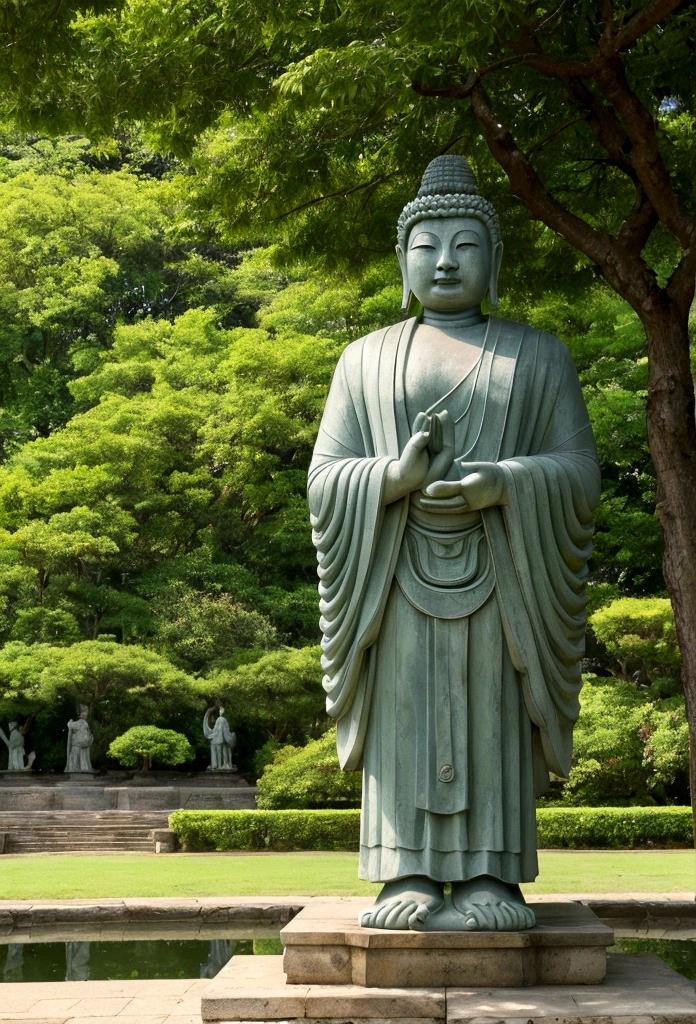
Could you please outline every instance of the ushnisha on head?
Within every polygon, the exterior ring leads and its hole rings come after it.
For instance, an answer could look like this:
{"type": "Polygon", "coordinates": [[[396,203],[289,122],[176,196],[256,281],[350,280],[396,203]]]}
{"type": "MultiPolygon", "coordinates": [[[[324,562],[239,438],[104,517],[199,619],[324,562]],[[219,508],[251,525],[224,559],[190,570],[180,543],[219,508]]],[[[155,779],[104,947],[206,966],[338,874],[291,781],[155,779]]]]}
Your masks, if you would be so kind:
{"type": "Polygon", "coordinates": [[[397,252],[402,272],[404,290],[402,305],[407,309],[412,293],[428,309],[443,311],[466,310],[478,306],[487,294],[492,306],[498,306],[497,284],[502,254],[498,217],[492,205],[479,194],[474,176],[465,157],[447,153],[434,159],[426,169],[417,197],[406,205],[399,218],[397,252]]]}

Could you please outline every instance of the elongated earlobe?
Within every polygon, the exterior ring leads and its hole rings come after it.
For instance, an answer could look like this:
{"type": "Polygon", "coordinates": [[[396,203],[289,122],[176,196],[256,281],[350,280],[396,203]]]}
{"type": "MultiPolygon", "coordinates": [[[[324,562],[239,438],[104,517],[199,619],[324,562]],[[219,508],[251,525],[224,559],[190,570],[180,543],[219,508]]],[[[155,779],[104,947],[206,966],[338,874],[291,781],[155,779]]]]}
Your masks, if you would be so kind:
{"type": "Polygon", "coordinates": [[[497,308],[498,304],[498,282],[503,250],[503,243],[498,241],[493,250],[491,264],[491,269],[489,282],[488,297],[490,303],[493,308],[497,308]]]}
{"type": "Polygon", "coordinates": [[[406,257],[404,252],[400,245],[396,245],[396,251],[402,275],[402,280],[403,286],[401,306],[403,310],[407,311],[409,307],[411,295],[411,291],[409,285],[406,264],[406,257]]]}

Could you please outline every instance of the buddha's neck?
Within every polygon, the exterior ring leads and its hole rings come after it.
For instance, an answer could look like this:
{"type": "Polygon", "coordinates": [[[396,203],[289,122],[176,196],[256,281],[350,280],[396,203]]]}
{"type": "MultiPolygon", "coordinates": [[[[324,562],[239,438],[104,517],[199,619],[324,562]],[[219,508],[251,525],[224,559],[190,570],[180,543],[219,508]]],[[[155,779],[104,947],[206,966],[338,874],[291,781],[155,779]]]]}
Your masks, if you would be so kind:
{"type": "Polygon", "coordinates": [[[454,329],[462,329],[475,326],[486,321],[482,313],[480,305],[468,309],[457,311],[439,311],[426,308],[423,314],[422,323],[429,326],[454,329]]]}

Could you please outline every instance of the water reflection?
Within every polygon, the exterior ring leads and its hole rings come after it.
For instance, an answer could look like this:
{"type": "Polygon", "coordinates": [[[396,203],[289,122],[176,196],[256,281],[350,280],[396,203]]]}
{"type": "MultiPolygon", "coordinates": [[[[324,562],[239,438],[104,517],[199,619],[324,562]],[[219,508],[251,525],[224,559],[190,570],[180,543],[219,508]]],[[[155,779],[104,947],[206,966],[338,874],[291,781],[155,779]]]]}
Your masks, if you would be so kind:
{"type": "Polygon", "coordinates": [[[210,941],[210,947],[207,959],[200,967],[200,978],[205,979],[214,978],[226,964],[232,955],[237,944],[236,942],[230,943],[225,939],[214,939],[210,941]]]}
{"type": "MultiPolygon", "coordinates": [[[[5,982],[70,981],[175,978],[214,978],[235,952],[249,954],[254,952],[254,939],[232,940],[215,938],[211,940],[154,940],[33,942],[8,944],[1,979],[5,982]]],[[[265,940],[274,944],[273,952],[278,953],[279,940],[265,940]]]]}
{"type": "Polygon", "coordinates": [[[66,972],[65,977],[65,981],[86,981],[90,979],[90,942],[71,941],[65,943],[66,972]]]}
{"type": "Polygon", "coordinates": [[[22,981],[22,975],[24,955],[24,944],[10,944],[8,947],[6,962],[3,971],[3,982],[22,981]]]}

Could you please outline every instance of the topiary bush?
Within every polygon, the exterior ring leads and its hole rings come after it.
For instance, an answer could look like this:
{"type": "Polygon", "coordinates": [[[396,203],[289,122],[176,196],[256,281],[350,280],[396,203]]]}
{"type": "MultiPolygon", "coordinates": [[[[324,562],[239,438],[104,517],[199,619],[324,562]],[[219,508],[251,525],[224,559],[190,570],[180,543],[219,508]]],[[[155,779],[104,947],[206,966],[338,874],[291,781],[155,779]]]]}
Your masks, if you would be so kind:
{"type": "Polygon", "coordinates": [[[132,727],[112,742],[108,749],[108,755],[126,767],[136,767],[140,765],[142,771],[148,771],[154,762],[167,766],[171,766],[184,763],[194,758],[194,751],[186,736],[173,730],[148,725],[132,727]]]}
{"type": "MultiPolygon", "coordinates": [[[[359,846],[360,812],[356,810],[187,811],[179,810],[170,815],[169,825],[176,833],[181,845],[190,851],[269,850],[339,850],[356,851],[359,846]]],[[[547,849],[601,849],[688,848],[693,845],[691,808],[672,807],[590,808],[546,808],[537,810],[538,846],[547,849]]]]}
{"type": "Polygon", "coordinates": [[[257,803],[260,809],[347,808],[360,807],[362,774],[358,771],[346,772],[341,771],[336,752],[336,731],[335,726],[318,739],[309,741],[304,747],[287,746],[278,750],[272,763],[266,767],[258,781],[257,803]]]}
{"type": "Polygon", "coordinates": [[[645,597],[626,597],[615,600],[594,612],[590,617],[589,622],[594,634],[604,645],[618,666],[620,677],[626,679],[638,668],[649,678],[679,678],[680,658],[671,603],[667,598],[645,597]]]}

